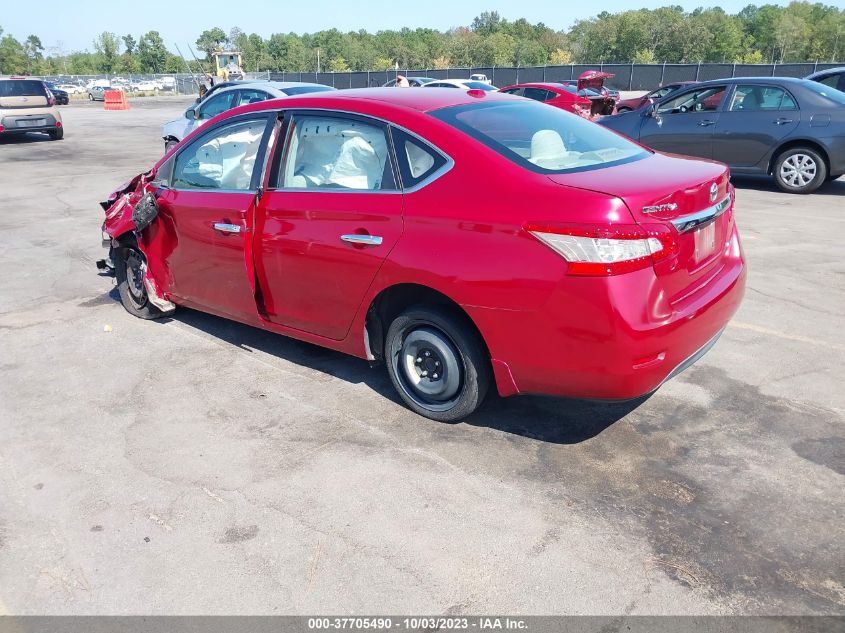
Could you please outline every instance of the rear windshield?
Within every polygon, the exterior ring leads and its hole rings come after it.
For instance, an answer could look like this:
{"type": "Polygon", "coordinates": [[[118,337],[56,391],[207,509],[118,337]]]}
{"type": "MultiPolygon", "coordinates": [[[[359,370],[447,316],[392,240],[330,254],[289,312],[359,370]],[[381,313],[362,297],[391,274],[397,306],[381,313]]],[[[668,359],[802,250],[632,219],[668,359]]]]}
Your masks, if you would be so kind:
{"type": "Polygon", "coordinates": [[[838,104],[845,105],[845,92],[840,91],[823,84],[813,81],[808,80],[803,82],[804,87],[838,104]]]}
{"type": "Polygon", "coordinates": [[[488,146],[510,160],[530,170],[542,173],[563,173],[588,170],[635,161],[649,156],[649,152],[603,127],[580,117],[535,101],[521,100],[517,102],[497,102],[450,107],[437,110],[431,114],[488,146]]]}
{"type": "Polygon", "coordinates": [[[7,80],[5,81],[0,81],[0,97],[21,97],[38,96],[45,97],[47,96],[43,82],[34,80],[7,80]]]}
{"type": "Polygon", "coordinates": [[[334,87],[314,85],[316,86],[301,86],[285,88],[281,90],[285,95],[292,96],[302,94],[318,92],[331,91],[335,91],[334,87]]]}
{"type": "Polygon", "coordinates": [[[467,88],[472,89],[490,91],[496,90],[496,88],[489,84],[483,82],[477,81],[468,81],[464,82],[467,88]]]}

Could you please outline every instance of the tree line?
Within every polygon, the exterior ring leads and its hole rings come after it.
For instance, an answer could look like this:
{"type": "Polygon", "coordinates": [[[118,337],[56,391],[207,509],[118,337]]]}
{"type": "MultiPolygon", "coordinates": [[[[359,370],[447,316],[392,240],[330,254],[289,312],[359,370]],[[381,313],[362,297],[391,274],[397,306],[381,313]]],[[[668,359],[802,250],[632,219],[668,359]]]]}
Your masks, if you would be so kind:
{"type": "MultiPolygon", "coordinates": [[[[227,32],[219,26],[202,32],[195,43],[204,72],[212,69],[211,52],[222,49],[241,50],[246,71],[309,71],[390,70],[396,66],[413,69],[466,67],[560,65],[575,63],[666,63],[713,62],[764,63],[836,61],[845,57],[845,9],[803,1],[783,7],[774,5],[749,5],[736,14],[729,14],[718,7],[687,12],[677,6],[599,14],[592,18],[578,21],[567,31],[554,29],[542,23],[533,24],[524,19],[508,20],[495,11],[483,12],[468,25],[444,31],[424,28],[394,30],[343,32],[333,28],[311,34],[275,33],[268,38],[233,27],[227,32]]],[[[93,42],[93,50],[70,52],[45,48],[38,35],[31,34],[20,41],[0,28],[0,73],[32,75],[169,73],[200,70],[190,54],[187,61],[169,50],[157,30],[138,36],[102,32],[93,42]]]]}

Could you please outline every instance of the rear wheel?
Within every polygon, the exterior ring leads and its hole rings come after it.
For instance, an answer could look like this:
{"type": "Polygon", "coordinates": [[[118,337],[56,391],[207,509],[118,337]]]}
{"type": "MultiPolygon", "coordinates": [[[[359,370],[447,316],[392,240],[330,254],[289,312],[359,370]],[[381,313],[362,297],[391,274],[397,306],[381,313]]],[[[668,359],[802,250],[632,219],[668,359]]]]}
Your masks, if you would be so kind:
{"type": "Polygon", "coordinates": [[[773,173],[777,186],[784,192],[806,194],[816,190],[819,186],[825,182],[827,175],[826,163],[816,150],[805,147],[796,147],[787,150],[780,155],[775,162],[773,173]]]}
{"type": "Polygon", "coordinates": [[[444,422],[456,422],[473,413],[482,403],[489,387],[491,371],[484,346],[478,334],[463,318],[449,310],[437,307],[414,307],[398,315],[389,326],[385,343],[386,364],[391,381],[402,399],[413,411],[431,419],[444,422]]]}
{"type": "Polygon", "coordinates": [[[88,99],[91,101],[95,100],[94,99],[93,94],[89,93],[88,94],[88,99]]]}
{"type": "Polygon", "coordinates": [[[143,254],[133,245],[129,245],[117,249],[114,256],[115,270],[121,302],[127,311],[137,317],[144,319],[154,319],[159,318],[165,314],[150,303],[146,288],[144,284],[144,277],[146,273],[146,260],[143,254]]]}
{"type": "Polygon", "coordinates": [[[64,135],[64,128],[58,128],[58,129],[48,132],[49,136],[50,136],[51,140],[62,140],[64,135]]]}
{"type": "Polygon", "coordinates": [[[617,109],[617,113],[621,113],[628,112],[632,111],[632,109],[628,107],[618,107],[617,109]]]}

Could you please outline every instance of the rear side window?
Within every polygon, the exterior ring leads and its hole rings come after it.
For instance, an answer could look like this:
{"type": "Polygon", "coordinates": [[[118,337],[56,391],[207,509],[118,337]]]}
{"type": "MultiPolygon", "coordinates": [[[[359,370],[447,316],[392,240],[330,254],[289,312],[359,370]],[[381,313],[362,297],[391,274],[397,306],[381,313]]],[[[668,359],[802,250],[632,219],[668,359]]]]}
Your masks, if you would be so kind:
{"type": "Polygon", "coordinates": [[[838,75],[831,75],[821,79],[817,82],[826,85],[832,88],[837,88],[839,77],[838,75]]]}
{"type": "Polygon", "coordinates": [[[27,97],[32,96],[47,97],[46,89],[42,81],[28,80],[9,80],[7,81],[0,81],[0,97],[27,97]]]}
{"type": "Polygon", "coordinates": [[[403,186],[406,189],[412,188],[424,181],[431,176],[447,163],[447,159],[439,152],[422,141],[396,128],[392,128],[392,135],[399,164],[399,168],[403,186]]]}
{"type": "Polygon", "coordinates": [[[281,188],[311,190],[392,190],[396,188],[384,128],[380,125],[368,123],[354,118],[304,114],[292,116],[285,162],[279,178],[281,188]]]}
{"type": "Polygon", "coordinates": [[[778,87],[755,85],[738,85],[731,100],[730,111],[758,111],[791,110],[797,109],[795,102],[786,91],[778,87]]]}
{"type": "Polygon", "coordinates": [[[528,87],[525,89],[524,96],[531,99],[542,102],[549,100],[557,95],[547,90],[538,88],[528,87]]]}

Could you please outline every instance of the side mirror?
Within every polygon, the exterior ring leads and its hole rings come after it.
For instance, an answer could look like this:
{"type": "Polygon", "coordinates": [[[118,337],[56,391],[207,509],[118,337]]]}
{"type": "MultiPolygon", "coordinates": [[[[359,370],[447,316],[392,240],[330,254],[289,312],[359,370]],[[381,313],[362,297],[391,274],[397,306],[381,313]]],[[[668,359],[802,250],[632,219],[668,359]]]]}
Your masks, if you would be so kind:
{"type": "Polygon", "coordinates": [[[193,120],[197,118],[196,114],[197,114],[195,109],[191,108],[185,111],[185,117],[186,119],[193,120]]]}
{"type": "Polygon", "coordinates": [[[645,108],[644,112],[644,116],[649,117],[655,118],[659,118],[657,111],[656,105],[653,99],[649,99],[648,104],[645,108]]]}

